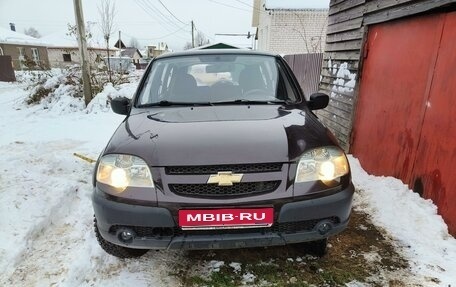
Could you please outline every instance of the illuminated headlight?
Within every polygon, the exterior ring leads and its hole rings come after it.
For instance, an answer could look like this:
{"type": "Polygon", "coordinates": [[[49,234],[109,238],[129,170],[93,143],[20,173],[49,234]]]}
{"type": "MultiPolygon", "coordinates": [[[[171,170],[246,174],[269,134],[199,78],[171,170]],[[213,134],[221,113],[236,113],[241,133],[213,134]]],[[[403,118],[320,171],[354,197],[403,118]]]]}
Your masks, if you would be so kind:
{"type": "Polygon", "coordinates": [[[349,165],[343,151],[336,147],[325,147],[313,149],[303,154],[298,164],[295,182],[307,182],[320,180],[324,182],[339,181],[341,176],[346,175],[349,171],[349,165]]]}
{"type": "Polygon", "coordinates": [[[145,161],[138,157],[129,155],[117,154],[110,154],[102,157],[98,166],[97,173],[97,181],[106,184],[115,188],[119,191],[123,191],[128,187],[154,187],[154,186],[150,170],[145,161]]]}

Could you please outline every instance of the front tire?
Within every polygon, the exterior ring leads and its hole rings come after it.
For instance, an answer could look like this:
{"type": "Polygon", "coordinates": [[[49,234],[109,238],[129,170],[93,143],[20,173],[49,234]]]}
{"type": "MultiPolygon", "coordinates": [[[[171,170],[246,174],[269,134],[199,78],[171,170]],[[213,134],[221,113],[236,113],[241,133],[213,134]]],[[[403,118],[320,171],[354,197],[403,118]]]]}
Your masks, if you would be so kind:
{"type": "Polygon", "coordinates": [[[310,242],[307,243],[309,248],[309,253],[318,257],[322,257],[326,254],[327,250],[327,238],[319,240],[310,242]]]}
{"type": "Polygon", "coordinates": [[[102,249],[109,254],[122,259],[127,258],[136,258],[141,256],[148,252],[148,250],[146,249],[137,249],[129,248],[117,245],[107,241],[102,237],[99,231],[97,224],[96,217],[94,220],[94,229],[97,240],[102,249]]]}

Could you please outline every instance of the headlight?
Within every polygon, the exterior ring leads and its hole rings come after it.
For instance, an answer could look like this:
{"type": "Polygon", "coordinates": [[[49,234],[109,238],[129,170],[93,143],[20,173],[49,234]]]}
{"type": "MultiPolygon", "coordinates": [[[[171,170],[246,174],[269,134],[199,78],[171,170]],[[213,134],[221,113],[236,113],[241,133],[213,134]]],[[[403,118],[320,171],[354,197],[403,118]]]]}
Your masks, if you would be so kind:
{"type": "Polygon", "coordinates": [[[102,157],[98,166],[97,173],[97,181],[111,186],[120,191],[124,191],[128,187],[154,187],[154,186],[150,170],[145,161],[138,157],[129,155],[117,154],[110,154],[102,157]]]}
{"type": "Polygon", "coordinates": [[[298,164],[295,182],[307,182],[320,180],[324,182],[329,182],[335,180],[339,180],[341,176],[346,175],[349,171],[349,165],[343,151],[336,147],[325,147],[313,149],[303,154],[298,164]]]}

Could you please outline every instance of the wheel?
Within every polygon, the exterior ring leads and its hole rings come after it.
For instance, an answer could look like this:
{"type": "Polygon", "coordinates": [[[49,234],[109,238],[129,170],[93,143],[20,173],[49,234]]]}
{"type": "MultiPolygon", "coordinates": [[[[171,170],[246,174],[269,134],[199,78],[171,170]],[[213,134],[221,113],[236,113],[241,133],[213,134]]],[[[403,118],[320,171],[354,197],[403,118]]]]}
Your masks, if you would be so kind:
{"type": "Polygon", "coordinates": [[[307,255],[312,255],[318,257],[322,257],[326,254],[327,248],[327,239],[321,239],[321,240],[299,243],[295,245],[299,251],[307,255]]]}
{"type": "Polygon", "coordinates": [[[327,238],[319,240],[310,242],[307,243],[309,249],[308,250],[309,254],[314,255],[318,257],[322,257],[326,254],[327,250],[327,238]]]}
{"type": "Polygon", "coordinates": [[[143,255],[149,251],[146,249],[138,249],[128,248],[117,245],[114,244],[105,240],[101,235],[98,228],[96,218],[94,218],[94,229],[97,240],[102,249],[109,254],[115,256],[119,258],[134,258],[139,257],[143,255]]]}

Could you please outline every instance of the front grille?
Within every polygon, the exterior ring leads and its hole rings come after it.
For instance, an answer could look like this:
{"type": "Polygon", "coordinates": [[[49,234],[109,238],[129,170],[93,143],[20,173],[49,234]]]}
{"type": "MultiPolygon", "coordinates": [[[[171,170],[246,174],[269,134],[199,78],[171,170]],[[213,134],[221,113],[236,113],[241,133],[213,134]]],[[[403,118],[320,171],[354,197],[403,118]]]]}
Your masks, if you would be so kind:
{"type": "MultiPolygon", "coordinates": [[[[260,234],[273,233],[282,233],[291,234],[299,232],[310,231],[314,229],[318,222],[325,220],[332,222],[334,224],[340,223],[339,217],[330,217],[319,219],[309,220],[292,222],[276,223],[273,226],[265,228],[232,229],[195,230],[183,230],[178,227],[173,228],[169,227],[165,228],[155,227],[127,226],[126,227],[130,228],[140,237],[160,237],[192,235],[212,235],[235,234],[262,233],[260,234]]],[[[110,228],[110,232],[114,233],[123,226],[114,225],[110,228]]]]}
{"type": "Polygon", "coordinates": [[[209,174],[215,174],[222,171],[231,171],[234,173],[251,173],[272,172],[276,172],[281,171],[283,163],[260,163],[258,164],[246,164],[224,165],[195,166],[177,166],[165,167],[166,174],[173,175],[186,175],[209,174]]]}
{"type": "Polygon", "coordinates": [[[215,184],[170,184],[169,186],[170,190],[174,193],[182,196],[199,197],[213,197],[242,196],[255,195],[272,192],[277,189],[280,184],[280,181],[266,181],[264,182],[247,182],[235,183],[231,186],[219,186],[215,184]]]}

